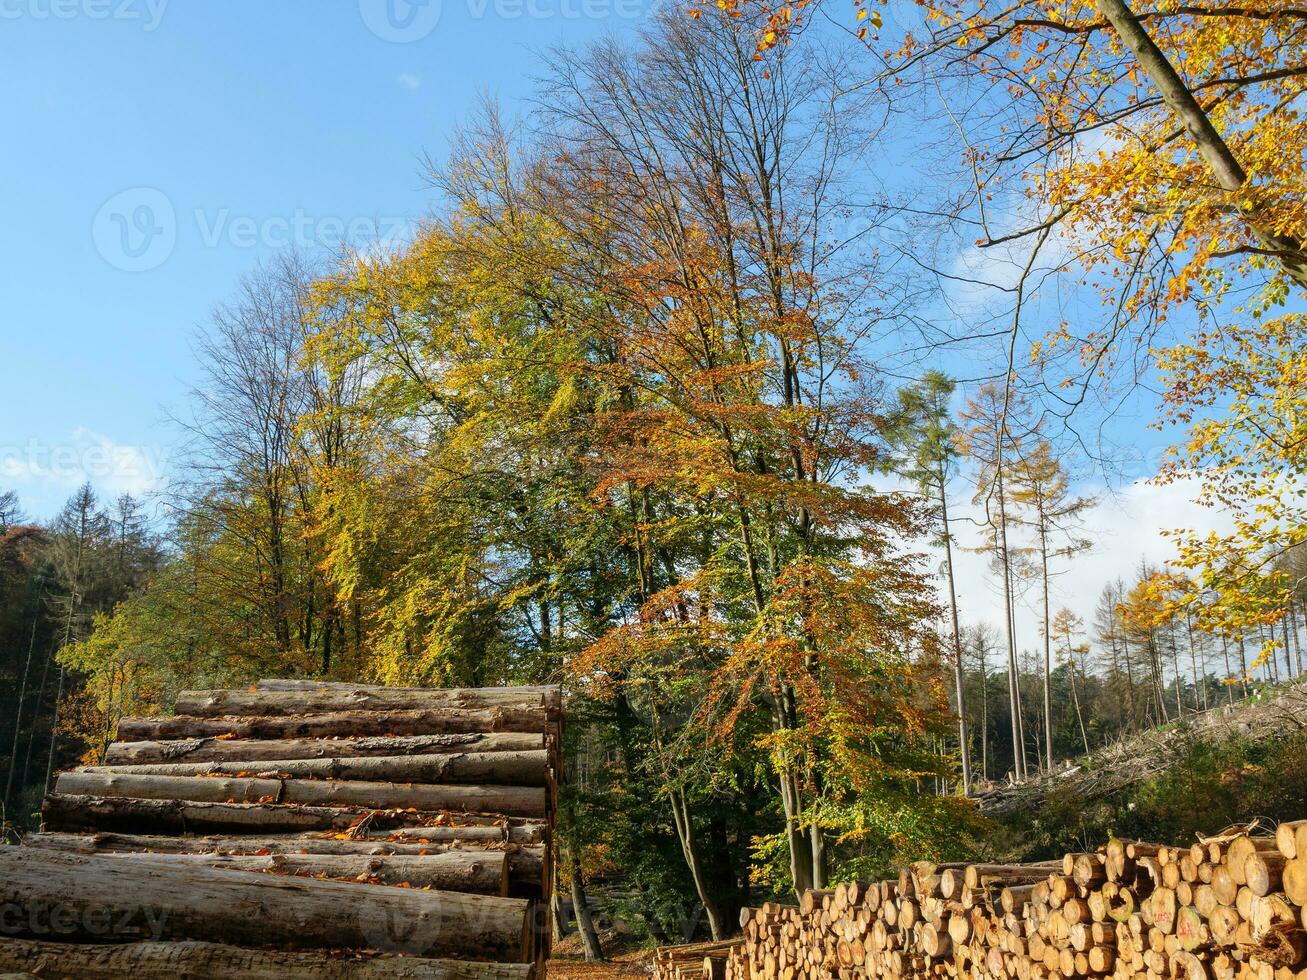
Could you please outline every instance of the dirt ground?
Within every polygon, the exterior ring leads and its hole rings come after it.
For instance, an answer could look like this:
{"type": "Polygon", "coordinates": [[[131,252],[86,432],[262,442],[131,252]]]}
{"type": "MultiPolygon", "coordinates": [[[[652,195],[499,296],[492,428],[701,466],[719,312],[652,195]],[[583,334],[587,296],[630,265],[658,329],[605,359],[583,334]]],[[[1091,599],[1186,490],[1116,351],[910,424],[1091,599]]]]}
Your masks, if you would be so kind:
{"type": "MultiPolygon", "coordinates": [[[[649,980],[651,974],[650,965],[652,951],[648,949],[613,949],[607,962],[585,963],[578,936],[570,936],[554,945],[553,956],[547,963],[547,980],[649,980]]],[[[610,942],[609,947],[622,945],[610,942]]]]}

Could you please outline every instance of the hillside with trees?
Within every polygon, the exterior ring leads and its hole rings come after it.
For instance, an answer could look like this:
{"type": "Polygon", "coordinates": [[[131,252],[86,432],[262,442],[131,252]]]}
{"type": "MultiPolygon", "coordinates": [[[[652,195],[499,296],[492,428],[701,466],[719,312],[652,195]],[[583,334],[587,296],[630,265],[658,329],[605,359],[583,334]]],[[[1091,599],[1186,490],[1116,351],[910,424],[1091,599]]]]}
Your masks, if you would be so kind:
{"type": "Polygon", "coordinates": [[[1307,817],[1300,735],[1244,741],[1198,720],[1299,690],[1307,635],[1307,345],[1304,340],[1303,16],[1289,8],[1129,11],[1119,4],[931,2],[915,26],[872,3],[841,12],[860,43],[810,30],[817,6],[660,12],[637,39],[554,51],[543,65],[539,105],[521,121],[488,102],[469,117],[448,159],[425,164],[434,207],[410,243],[344,257],[280,253],[249,273],[198,334],[199,382],[176,422],[186,457],[157,501],[101,500],[88,484],[50,521],[26,520],[14,495],[0,497],[0,761],[7,829],[29,828],[52,771],[102,761],[120,717],[169,711],[179,690],[243,686],[268,675],[422,686],[564,685],[568,779],[560,797],[558,879],[597,958],[590,908],[659,943],[734,933],[741,908],[884,874],[908,861],[1059,855],[1085,833],[1214,830],[1237,814],[1307,817]],[[1167,444],[1144,476],[1186,487],[1230,524],[1228,533],[1172,527],[1172,560],[1154,567],[1127,541],[1089,619],[1079,613],[1094,510],[1112,490],[1104,426],[1159,433],[1167,444]],[[1173,730],[1187,733],[1164,765],[1093,811],[1072,791],[1005,814],[976,804],[1004,784],[1053,778],[1119,744],[1173,730]],[[956,110],[937,153],[941,187],[906,187],[883,169],[939,98],[956,110]],[[990,300],[959,316],[947,254],[974,241],[1005,258],[990,300]],[[968,615],[959,596],[985,590],[988,616],[968,615]],[[987,563],[984,584],[957,571],[968,555],[987,563]]]}

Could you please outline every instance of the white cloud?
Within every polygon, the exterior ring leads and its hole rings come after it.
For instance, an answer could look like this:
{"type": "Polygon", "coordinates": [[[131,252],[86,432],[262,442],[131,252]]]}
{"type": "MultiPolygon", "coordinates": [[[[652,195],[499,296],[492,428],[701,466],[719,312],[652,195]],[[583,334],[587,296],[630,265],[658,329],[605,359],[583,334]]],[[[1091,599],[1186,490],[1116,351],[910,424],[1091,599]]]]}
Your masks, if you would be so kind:
{"type": "MultiPolygon", "coordinates": [[[[995,245],[968,244],[955,253],[945,271],[944,291],[951,302],[965,308],[983,307],[1009,297],[1021,281],[1038,241],[1038,233],[1029,233],[1021,237],[995,245]]],[[[999,239],[1039,226],[1051,216],[1038,200],[1014,188],[989,201],[986,210],[986,234],[999,239]]],[[[1025,285],[1027,293],[1037,292],[1051,273],[1079,267],[1079,247],[1064,224],[1057,223],[1040,247],[1025,285]]],[[[1059,164],[1097,159],[1114,153],[1124,145],[1124,138],[1119,132],[1106,128],[1076,137],[1059,155],[1059,164]]]]}
{"type": "Polygon", "coordinates": [[[398,81],[401,86],[410,90],[417,90],[422,85],[422,80],[420,76],[410,73],[404,73],[398,76],[398,81]]]}
{"type": "Polygon", "coordinates": [[[143,497],[160,488],[165,480],[169,454],[161,447],[126,444],[86,427],[77,427],[62,441],[31,439],[22,445],[0,445],[0,486],[16,490],[26,506],[48,512],[58,508],[69,494],[84,482],[90,482],[101,498],[110,499],[125,493],[143,497]]]}
{"type": "MultiPolygon", "coordinates": [[[[1054,558],[1049,566],[1053,576],[1050,602],[1052,614],[1065,606],[1090,625],[1102,588],[1121,577],[1129,586],[1143,561],[1158,567],[1175,557],[1175,546],[1163,533],[1178,528],[1227,531],[1232,527],[1231,515],[1193,503],[1198,487],[1193,480],[1162,485],[1140,480],[1114,493],[1099,487],[1080,487],[1081,494],[1098,497],[1098,504],[1086,511],[1076,536],[1092,540],[1093,547],[1072,557],[1054,558]]],[[[1001,628],[1001,580],[989,567],[989,555],[955,549],[954,558],[960,615],[964,623],[986,622],[1001,628]]],[[[1015,616],[1019,648],[1034,649],[1042,645],[1042,593],[1037,579],[1022,583],[1015,616]]],[[[955,542],[965,547],[979,546],[983,507],[951,500],[951,516],[955,542]]],[[[1023,527],[1008,532],[1012,547],[1033,544],[1033,535],[1023,527]]]]}

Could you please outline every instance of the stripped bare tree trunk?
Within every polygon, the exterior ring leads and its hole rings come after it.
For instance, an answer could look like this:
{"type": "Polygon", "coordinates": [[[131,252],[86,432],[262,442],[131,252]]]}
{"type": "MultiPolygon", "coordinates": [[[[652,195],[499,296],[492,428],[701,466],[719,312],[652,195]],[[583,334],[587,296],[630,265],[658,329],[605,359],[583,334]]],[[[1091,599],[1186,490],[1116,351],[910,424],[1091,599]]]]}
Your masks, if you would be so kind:
{"type": "Polygon", "coordinates": [[[954,658],[954,674],[958,722],[958,736],[961,755],[963,790],[964,795],[969,794],[972,782],[970,748],[966,715],[962,648],[952,553],[952,546],[944,475],[942,465],[938,484],[945,551],[945,563],[950,609],[954,658]]]}

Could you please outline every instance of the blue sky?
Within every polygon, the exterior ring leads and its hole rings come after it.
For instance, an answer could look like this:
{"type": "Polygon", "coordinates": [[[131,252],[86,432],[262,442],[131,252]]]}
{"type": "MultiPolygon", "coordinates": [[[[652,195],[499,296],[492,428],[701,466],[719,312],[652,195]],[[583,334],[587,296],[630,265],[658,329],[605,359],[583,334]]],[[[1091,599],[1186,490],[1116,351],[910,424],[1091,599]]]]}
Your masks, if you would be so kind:
{"type": "Polygon", "coordinates": [[[87,469],[106,492],[144,489],[177,439],[167,413],[183,409],[193,366],[192,331],[262,254],[288,241],[313,247],[353,233],[355,239],[405,234],[406,223],[429,209],[432,195],[419,176],[421,155],[443,156],[449,131],[484,92],[501,98],[511,110],[530,94],[539,50],[636,29],[653,0],[430,0],[413,7],[405,0],[0,0],[0,126],[7,144],[1,157],[3,305],[1,309],[0,486],[17,488],[30,515],[51,516],[87,469]]]}
{"type": "MultiPolygon", "coordinates": [[[[422,155],[443,158],[450,132],[485,92],[499,98],[510,112],[525,112],[542,51],[611,33],[632,35],[657,0],[429,0],[416,7],[403,0],[0,0],[0,130],[9,138],[0,160],[0,268],[4,269],[0,327],[0,489],[16,489],[29,516],[48,518],[87,476],[103,495],[149,492],[166,474],[179,434],[168,413],[183,413],[196,367],[191,348],[195,330],[262,256],[289,242],[311,250],[342,238],[400,237],[434,202],[419,173],[422,155]]],[[[1086,617],[1103,582],[1130,571],[1140,555],[1161,561],[1171,552],[1159,529],[1178,520],[1199,527],[1213,518],[1190,508],[1185,487],[1157,488],[1135,481],[1161,437],[1144,429],[1146,408],[1113,424],[1140,453],[1142,466],[1123,475],[1121,492],[1095,510],[1090,529],[1103,545],[1066,586],[1065,600],[1086,617]]],[[[982,558],[964,554],[963,608],[969,619],[989,618],[996,600],[982,558]]],[[[902,187],[928,186],[934,178],[911,153],[900,152],[893,168],[902,187]]],[[[1085,490],[1107,496],[1092,475],[1085,490]]],[[[966,360],[953,368],[963,376],[976,367],[966,360]]],[[[1024,610],[1022,631],[1035,628],[1024,610]]]]}

